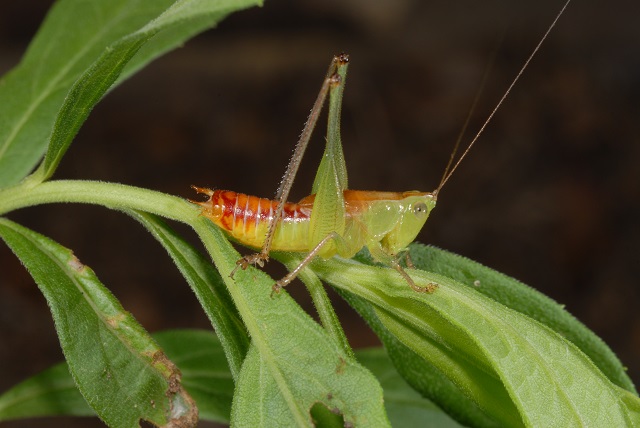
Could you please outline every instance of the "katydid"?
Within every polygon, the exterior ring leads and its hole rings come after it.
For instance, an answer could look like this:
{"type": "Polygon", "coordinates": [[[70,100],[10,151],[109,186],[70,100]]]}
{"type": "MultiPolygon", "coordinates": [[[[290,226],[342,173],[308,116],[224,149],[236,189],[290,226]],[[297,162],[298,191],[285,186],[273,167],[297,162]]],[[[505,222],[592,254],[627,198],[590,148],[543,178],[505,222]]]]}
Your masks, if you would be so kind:
{"type": "Polygon", "coordinates": [[[254,248],[261,248],[261,252],[241,257],[231,275],[239,268],[245,269],[250,264],[263,266],[272,251],[298,252],[307,254],[299,265],[274,285],[275,292],[290,283],[317,255],[325,259],[338,255],[349,259],[366,246],[374,260],[395,269],[416,292],[433,292],[438,286],[433,283],[418,285],[400,264],[400,257],[421,230],[436,204],[438,194],[484,130],[568,5],[568,0],[547,30],[480,129],[452,167],[456,149],[452,154],[438,187],[433,192],[385,192],[349,190],[347,184],[347,172],[341,145],[339,121],[342,97],[349,59],[346,54],[336,55],[332,61],[274,200],[265,199],[225,190],[213,190],[192,186],[199,193],[206,194],[209,198],[203,202],[194,202],[203,208],[202,213],[241,244],[254,248]],[[287,202],[289,192],[325,100],[329,93],[329,108],[326,147],[312,187],[312,194],[295,203],[287,202]]]}

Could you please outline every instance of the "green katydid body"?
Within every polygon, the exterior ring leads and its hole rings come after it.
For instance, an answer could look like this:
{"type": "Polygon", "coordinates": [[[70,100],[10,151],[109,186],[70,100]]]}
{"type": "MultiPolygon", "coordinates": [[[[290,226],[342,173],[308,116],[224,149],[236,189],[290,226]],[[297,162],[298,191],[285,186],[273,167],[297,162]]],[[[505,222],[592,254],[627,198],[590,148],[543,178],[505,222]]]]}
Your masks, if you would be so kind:
{"type": "Polygon", "coordinates": [[[340,122],[341,102],[349,59],[345,53],[334,57],[301,135],[274,201],[228,191],[216,191],[195,187],[197,191],[211,196],[206,202],[195,202],[203,207],[202,213],[244,245],[261,249],[260,253],[245,256],[236,263],[244,270],[249,264],[263,265],[269,258],[270,250],[294,251],[308,253],[304,260],[288,275],[276,283],[276,289],[286,285],[317,255],[328,258],[337,254],[343,257],[351,257],[363,247],[367,247],[374,259],[396,269],[414,290],[429,292],[435,290],[435,285],[417,286],[398,262],[398,254],[412,242],[424,225],[436,202],[436,197],[488,124],[569,3],[567,1],[483,125],[454,164],[457,142],[439,186],[432,193],[414,192],[377,192],[348,190],[346,168],[340,138],[340,122]],[[305,150],[327,94],[329,98],[328,124],[325,151],[312,187],[312,195],[295,204],[286,201],[305,150]]]}
{"type": "Polygon", "coordinates": [[[263,265],[269,258],[270,250],[301,252],[308,254],[298,267],[276,284],[276,289],[285,286],[317,255],[327,258],[337,255],[347,258],[354,256],[361,248],[367,247],[375,260],[395,268],[416,291],[432,291],[434,286],[418,287],[398,263],[397,255],[413,241],[424,225],[431,211],[435,207],[437,190],[433,193],[417,192],[381,192],[348,190],[346,167],[341,145],[339,121],[342,96],[349,56],[341,54],[334,57],[317,98],[277,193],[277,200],[269,200],[230,191],[205,189],[193,186],[195,190],[210,196],[207,201],[196,203],[203,207],[203,214],[242,244],[255,248],[261,248],[261,252],[244,257],[237,262],[244,269],[250,264],[263,265]],[[329,94],[329,107],[326,146],[312,189],[312,194],[297,203],[286,202],[294,178],[327,94],[329,94]]]}

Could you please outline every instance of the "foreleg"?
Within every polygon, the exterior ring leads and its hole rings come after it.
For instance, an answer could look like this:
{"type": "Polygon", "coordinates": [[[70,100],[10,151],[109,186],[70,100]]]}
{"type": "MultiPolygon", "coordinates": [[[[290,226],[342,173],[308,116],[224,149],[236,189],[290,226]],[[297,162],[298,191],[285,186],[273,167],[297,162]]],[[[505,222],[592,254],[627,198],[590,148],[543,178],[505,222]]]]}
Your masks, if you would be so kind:
{"type": "MultiPolygon", "coordinates": [[[[408,274],[400,264],[397,257],[389,254],[383,248],[380,243],[376,241],[368,244],[367,246],[371,254],[375,260],[395,269],[409,285],[414,291],[424,293],[433,293],[439,285],[435,283],[429,283],[425,286],[418,286],[412,278],[408,274]]],[[[411,268],[413,267],[411,263],[411,268]]]]}

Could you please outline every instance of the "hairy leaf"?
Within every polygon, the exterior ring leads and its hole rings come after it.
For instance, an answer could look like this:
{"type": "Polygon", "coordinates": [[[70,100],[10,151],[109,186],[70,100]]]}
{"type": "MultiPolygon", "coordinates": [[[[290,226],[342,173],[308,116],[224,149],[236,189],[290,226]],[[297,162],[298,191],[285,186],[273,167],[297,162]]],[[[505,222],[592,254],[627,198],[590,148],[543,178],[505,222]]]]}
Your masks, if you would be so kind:
{"type": "MultiPolygon", "coordinates": [[[[427,375],[433,371],[426,366],[434,366],[497,424],[513,426],[587,425],[602,426],[624,426],[638,420],[638,398],[616,386],[573,344],[549,328],[518,312],[510,309],[449,278],[414,269],[410,273],[418,285],[438,284],[437,290],[432,294],[415,293],[395,271],[334,259],[326,263],[316,263],[313,268],[322,278],[335,286],[364,300],[372,310],[363,314],[371,324],[378,323],[404,346],[421,358],[427,375]]],[[[412,364],[411,371],[420,374],[421,370],[414,360],[403,361],[402,354],[394,359],[395,365],[412,364]]]]}
{"type": "MultiPolygon", "coordinates": [[[[171,330],[153,334],[153,337],[172,361],[180,368],[182,375],[182,383],[197,403],[200,419],[225,423],[229,422],[234,385],[220,341],[212,332],[199,330],[171,330]]],[[[77,388],[69,372],[67,363],[60,363],[22,382],[0,396],[0,420],[20,419],[47,416],[92,416],[96,413],[89,407],[77,388]]]]}
{"type": "Polygon", "coordinates": [[[143,224],[163,246],[167,251],[182,274],[185,278],[196,295],[217,333],[223,345],[234,379],[238,376],[243,361],[249,347],[249,339],[245,329],[222,279],[210,261],[203,256],[157,217],[151,214],[137,211],[130,211],[131,215],[143,224]]]}
{"type": "Polygon", "coordinates": [[[136,425],[140,419],[148,420],[159,426],[170,421],[193,422],[197,420],[197,408],[180,383],[180,374],[175,366],[131,315],[123,309],[119,303],[100,282],[91,269],[80,262],[71,251],[43,236],[5,219],[0,219],[0,235],[29,271],[45,297],[52,313],[60,342],[72,376],[80,391],[94,411],[108,424],[115,427],[130,427],[136,425]]]}
{"type": "Polygon", "coordinates": [[[345,422],[358,426],[388,426],[382,403],[382,392],[378,383],[371,373],[362,367],[284,292],[272,296],[274,281],[262,272],[251,268],[237,271],[233,279],[228,277],[236,265],[239,255],[230,245],[220,230],[205,218],[199,218],[193,226],[204,242],[223,278],[252,339],[252,344],[242,368],[235,392],[231,418],[232,424],[239,426],[263,426],[275,423],[284,426],[312,426],[311,409],[317,402],[343,415],[345,422]]]}

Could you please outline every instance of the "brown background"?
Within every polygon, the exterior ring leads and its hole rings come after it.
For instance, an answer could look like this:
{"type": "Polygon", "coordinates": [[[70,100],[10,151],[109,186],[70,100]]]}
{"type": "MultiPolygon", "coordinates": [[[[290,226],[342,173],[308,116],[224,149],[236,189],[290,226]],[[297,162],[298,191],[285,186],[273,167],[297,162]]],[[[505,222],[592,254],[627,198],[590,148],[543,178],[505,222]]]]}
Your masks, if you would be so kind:
{"type": "MultiPolygon", "coordinates": [[[[434,190],[478,86],[485,65],[498,45],[498,55],[469,132],[474,134],[562,5],[555,1],[505,2],[391,0],[268,1],[264,7],[242,12],[155,63],[114,91],[94,110],[62,163],[56,178],[108,180],[193,198],[190,183],[272,197],[332,54],[342,51],[352,54],[344,108],[343,135],[351,188],[381,190],[434,190]]],[[[637,383],[640,379],[640,318],[637,313],[639,261],[640,149],[637,100],[640,93],[640,35],[635,20],[640,14],[639,3],[582,1],[573,3],[482,138],[441,195],[438,205],[419,240],[467,256],[521,280],[566,305],[567,309],[602,337],[622,359],[637,383]]],[[[12,213],[9,217],[72,248],[149,331],[190,327],[209,327],[190,290],[156,242],[128,217],[98,207],[50,205],[12,213]]],[[[0,246],[0,391],[62,359],[47,305],[28,275],[5,246],[0,246]]],[[[45,1],[0,3],[0,72],[14,67],[51,2],[45,1]]],[[[294,188],[294,200],[308,193],[322,147],[322,123],[294,188]]],[[[357,318],[337,302],[356,348],[378,343],[357,318]]],[[[291,289],[306,306],[306,292],[300,285],[291,289]]],[[[56,419],[53,424],[68,426],[73,421],[56,419]]],[[[37,426],[32,421],[11,426],[37,426]]]]}

